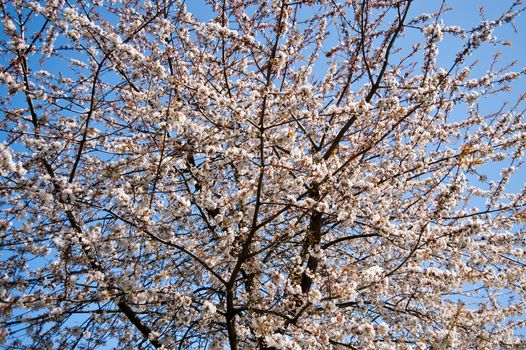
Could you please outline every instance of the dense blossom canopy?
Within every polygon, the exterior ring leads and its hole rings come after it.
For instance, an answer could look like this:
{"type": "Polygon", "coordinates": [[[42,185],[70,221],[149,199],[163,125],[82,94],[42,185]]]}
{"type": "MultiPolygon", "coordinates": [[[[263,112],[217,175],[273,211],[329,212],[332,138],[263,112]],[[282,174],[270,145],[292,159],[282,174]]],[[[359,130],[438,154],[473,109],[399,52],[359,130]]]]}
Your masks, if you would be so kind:
{"type": "Polygon", "coordinates": [[[526,73],[497,55],[512,44],[494,33],[500,27],[512,28],[524,6],[510,0],[503,13],[483,13],[475,27],[447,21],[450,3],[436,2],[431,13],[421,14],[422,0],[202,0],[200,15],[183,0],[5,0],[1,2],[0,117],[0,349],[524,349],[526,240],[526,189],[509,186],[519,180],[526,142],[523,96],[510,95],[510,87],[526,73]],[[479,50],[492,50],[495,55],[477,64],[479,50]]]}

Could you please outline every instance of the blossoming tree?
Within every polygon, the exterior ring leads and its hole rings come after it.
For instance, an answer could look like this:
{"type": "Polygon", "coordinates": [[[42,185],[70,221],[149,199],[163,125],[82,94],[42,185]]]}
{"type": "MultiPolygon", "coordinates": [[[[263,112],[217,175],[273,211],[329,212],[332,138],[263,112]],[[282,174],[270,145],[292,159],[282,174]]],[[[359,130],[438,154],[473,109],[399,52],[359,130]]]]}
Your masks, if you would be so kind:
{"type": "Polygon", "coordinates": [[[444,1],[434,13],[420,14],[411,0],[210,0],[201,4],[211,19],[203,20],[188,10],[184,0],[120,1],[2,0],[0,92],[0,347],[14,349],[500,349],[521,348],[525,309],[525,188],[509,190],[521,169],[526,142],[523,97],[504,100],[512,83],[525,73],[495,55],[485,67],[476,66],[480,49],[506,50],[509,44],[492,33],[500,26],[512,27],[523,6],[513,1],[503,13],[491,13],[474,27],[464,28],[448,21],[449,5],[444,1]],[[445,42],[454,54],[440,61],[439,48],[445,42]]]}

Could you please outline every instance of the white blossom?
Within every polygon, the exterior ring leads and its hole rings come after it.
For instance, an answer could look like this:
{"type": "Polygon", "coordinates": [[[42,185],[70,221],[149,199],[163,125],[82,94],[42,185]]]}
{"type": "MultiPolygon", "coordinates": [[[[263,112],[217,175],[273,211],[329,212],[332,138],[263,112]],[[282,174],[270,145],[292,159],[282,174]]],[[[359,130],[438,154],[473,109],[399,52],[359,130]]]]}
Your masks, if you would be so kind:
{"type": "Polygon", "coordinates": [[[517,0],[503,14],[483,10],[484,21],[469,17],[468,6],[412,1],[203,1],[12,1],[3,2],[0,95],[0,341],[5,348],[240,349],[478,349],[523,348],[524,317],[526,188],[522,186],[526,133],[520,85],[526,71],[509,60],[513,25],[525,9],[517,0]]]}

